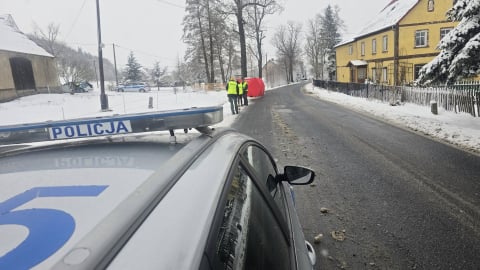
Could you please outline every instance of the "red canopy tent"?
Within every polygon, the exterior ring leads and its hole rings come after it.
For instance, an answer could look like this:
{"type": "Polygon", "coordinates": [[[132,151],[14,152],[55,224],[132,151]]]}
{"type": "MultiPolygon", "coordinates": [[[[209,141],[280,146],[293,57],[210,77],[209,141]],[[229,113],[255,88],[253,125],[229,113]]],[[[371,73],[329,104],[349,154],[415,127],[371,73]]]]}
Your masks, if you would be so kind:
{"type": "Polygon", "coordinates": [[[260,78],[246,78],[246,79],[248,83],[248,97],[256,97],[263,96],[265,91],[265,85],[262,79],[260,78]]]}

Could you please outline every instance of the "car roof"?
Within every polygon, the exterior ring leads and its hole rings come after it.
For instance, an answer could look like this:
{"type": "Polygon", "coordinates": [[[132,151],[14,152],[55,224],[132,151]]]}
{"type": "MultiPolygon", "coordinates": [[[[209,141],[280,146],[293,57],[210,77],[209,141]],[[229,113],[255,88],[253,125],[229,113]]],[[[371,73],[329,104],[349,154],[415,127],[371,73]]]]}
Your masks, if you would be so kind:
{"type": "MultiPolygon", "coordinates": [[[[31,197],[29,201],[14,209],[57,209],[69,214],[74,218],[75,228],[71,237],[59,250],[39,265],[37,269],[91,269],[99,266],[120,269],[132,268],[148,262],[151,269],[151,259],[159,266],[175,269],[187,269],[199,264],[204,243],[208,234],[208,224],[213,218],[216,203],[223,187],[223,182],[235,157],[236,150],[251,138],[228,129],[202,133],[190,133],[176,136],[176,142],[172,144],[169,132],[162,131],[110,137],[100,137],[81,140],[44,143],[40,142],[5,148],[0,157],[0,202],[26,194],[31,197]],[[85,191],[96,190],[97,196],[72,195],[78,187],[85,191]],[[54,196],[54,192],[67,192],[65,196],[58,194],[54,196]],[[210,169],[212,164],[216,164],[215,170],[210,169]],[[162,243],[152,239],[163,239],[162,243]]],[[[25,237],[25,229],[13,226],[8,228],[6,243],[16,243],[25,237]]]]}
{"type": "MultiPolygon", "coordinates": [[[[46,208],[59,209],[72,215],[75,219],[75,233],[62,249],[43,263],[47,269],[64,260],[80,248],[87,248],[95,255],[110,251],[121,244],[123,235],[128,233],[129,227],[136,226],[135,221],[145,219],[149,212],[141,213],[153,205],[157,207],[147,221],[132,238],[121,253],[135,253],[135,258],[142,257],[136,253],[139,245],[154,245],[135,243],[141,238],[144,243],[153,234],[159,239],[164,239],[164,243],[157,243],[155,251],[161,250],[170,256],[162,256],[157,260],[160,265],[167,265],[192,263],[197,260],[178,260],[178,250],[183,250],[183,256],[198,256],[198,249],[204,245],[194,246],[205,240],[207,233],[204,226],[213,215],[215,210],[214,204],[220,195],[223,183],[233,158],[231,153],[232,141],[238,145],[242,140],[219,139],[214,136],[199,135],[171,145],[168,134],[157,134],[154,143],[145,138],[136,138],[136,142],[98,142],[92,145],[84,143],[66,147],[49,146],[3,157],[0,166],[0,195],[1,199],[11,198],[28,190],[35,192],[50,187],[101,186],[106,188],[96,199],[85,199],[68,197],[42,197],[25,204],[25,208],[46,208]],[[209,152],[200,158],[194,159],[203,148],[209,152]],[[215,151],[207,146],[213,140],[217,141],[215,151]],[[219,164],[213,171],[209,164],[219,164]]],[[[85,269],[102,262],[108,254],[104,254],[87,262],[85,269]]],[[[120,256],[118,260],[124,264],[131,260],[131,256],[120,256]]],[[[10,235],[12,241],[21,236],[16,235],[14,230],[10,235]]],[[[226,132],[216,137],[233,137],[226,132]]],[[[193,135],[181,135],[189,138],[193,135]]]]}
{"type": "Polygon", "coordinates": [[[236,158],[235,153],[248,138],[236,133],[226,132],[215,138],[209,138],[216,142],[206,148],[204,153],[196,159],[164,197],[155,209],[110,265],[114,269],[130,269],[136,266],[143,268],[180,269],[196,269],[200,264],[212,221],[215,215],[223,188],[232,164],[236,158]],[[143,251],[137,249],[141,244],[150,247],[143,251]],[[143,264],[148,261],[148,265],[143,264]]]}

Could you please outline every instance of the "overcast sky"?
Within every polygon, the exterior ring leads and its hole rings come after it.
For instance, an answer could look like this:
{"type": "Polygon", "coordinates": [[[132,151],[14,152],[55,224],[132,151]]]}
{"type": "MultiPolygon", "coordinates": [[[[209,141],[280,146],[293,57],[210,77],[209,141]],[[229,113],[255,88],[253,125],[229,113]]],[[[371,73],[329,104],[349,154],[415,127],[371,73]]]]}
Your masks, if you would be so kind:
{"type": "MultiPolygon", "coordinates": [[[[183,58],[185,47],[181,41],[182,31],[182,21],[184,14],[184,0],[137,0],[133,1],[115,0],[100,0],[102,40],[105,45],[103,52],[104,56],[113,62],[113,54],[112,43],[116,44],[117,65],[122,68],[126,63],[128,54],[132,50],[142,66],[150,67],[155,61],[159,61],[161,66],[168,66],[169,70],[173,70],[178,58],[183,58]]],[[[50,22],[60,25],[60,39],[73,47],[80,47],[96,55],[97,51],[96,0],[0,0],[0,13],[12,15],[21,31],[28,33],[33,32],[35,24],[44,30],[50,22]]],[[[356,33],[391,0],[283,0],[285,9],[281,14],[268,17],[267,46],[269,59],[274,57],[274,52],[270,44],[271,38],[277,26],[290,20],[300,22],[305,26],[308,19],[312,19],[316,14],[321,13],[328,4],[340,6],[340,17],[345,21],[348,33],[356,33]]]]}

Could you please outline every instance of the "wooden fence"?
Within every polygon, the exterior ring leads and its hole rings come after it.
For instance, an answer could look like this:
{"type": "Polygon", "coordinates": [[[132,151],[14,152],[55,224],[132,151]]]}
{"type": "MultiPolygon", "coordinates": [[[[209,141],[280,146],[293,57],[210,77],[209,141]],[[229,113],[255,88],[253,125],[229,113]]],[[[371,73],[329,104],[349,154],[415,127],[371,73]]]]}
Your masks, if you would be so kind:
{"type": "Polygon", "coordinates": [[[192,87],[195,89],[209,91],[218,91],[225,90],[225,84],[223,83],[195,83],[192,87]]]}
{"type": "Polygon", "coordinates": [[[370,84],[345,83],[317,80],[313,80],[314,86],[343,93],[349,95],[359,97],[376,99],[393,104],[399,102],[406,102],[420,105],[429,106],[431,101],[436,101],[438,105],[448,111],[463,112],[471,114],[473,116],[480,116],[480,82],[465,82],[449,86],[421,88],[422,87],[397,86],[393,86],[370,84]]]}

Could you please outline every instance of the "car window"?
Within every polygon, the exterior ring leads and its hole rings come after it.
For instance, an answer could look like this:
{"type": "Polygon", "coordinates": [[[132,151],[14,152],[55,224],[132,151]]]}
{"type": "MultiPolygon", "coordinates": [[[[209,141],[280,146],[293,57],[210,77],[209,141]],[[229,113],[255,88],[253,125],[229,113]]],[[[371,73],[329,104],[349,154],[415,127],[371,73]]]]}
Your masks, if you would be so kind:
{"type": "Polygon", "coordinates": [[[286,239],[282,231],[273,214],[261,194],[259,190],[244,169],[239,165],[235,170],[232,182],[228,188],[227,199],[223,209],[223,216],[216,239],[215,246],[215,253],[212,263],[213,269],[290,269],[289,247],[286,239]]]}
{"type": "Polygon", "coordinates": [[[286,215],[284,202],[283,198],[284,194],[281,192],[279,183],[275,183],[275,177],[277,174],[276,167],[272,161],[270,157],[263,149],[259,147],[254,145],[250,145],[244,150],[242,154],[248,162],[252,167],[259,178],[260,182],[265,184],[268,190],[284,216],[286,220],[286,215]]]}

